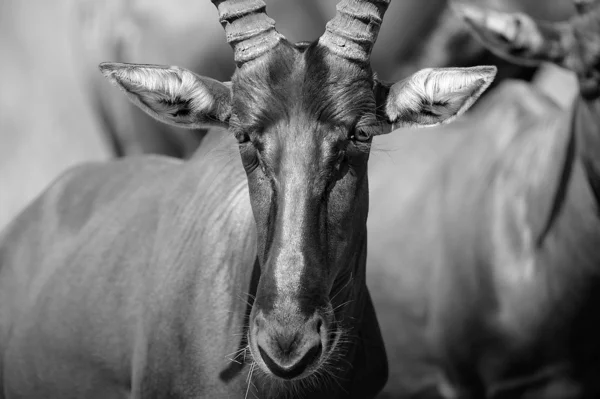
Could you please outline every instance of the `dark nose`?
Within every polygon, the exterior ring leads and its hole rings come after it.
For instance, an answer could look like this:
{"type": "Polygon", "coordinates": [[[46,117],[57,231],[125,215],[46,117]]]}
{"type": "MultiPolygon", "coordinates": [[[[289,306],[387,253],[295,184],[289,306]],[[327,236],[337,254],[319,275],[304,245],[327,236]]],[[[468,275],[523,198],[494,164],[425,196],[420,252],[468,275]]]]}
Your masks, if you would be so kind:
{"type": "Polygon", "coordinates": [[[257,316],[255,320],[257,330],[256,335],[257,345],[261,358],[272,373],[276,376],[285,379],[292,379],[299,376],[308,368],[318,362],[322,352],[322,337],[326,337],[325,327],[321,317],[315,316],[298,328],[291,325],[284,325],[275,321],[270,321],[261,316],[257,316]]]}

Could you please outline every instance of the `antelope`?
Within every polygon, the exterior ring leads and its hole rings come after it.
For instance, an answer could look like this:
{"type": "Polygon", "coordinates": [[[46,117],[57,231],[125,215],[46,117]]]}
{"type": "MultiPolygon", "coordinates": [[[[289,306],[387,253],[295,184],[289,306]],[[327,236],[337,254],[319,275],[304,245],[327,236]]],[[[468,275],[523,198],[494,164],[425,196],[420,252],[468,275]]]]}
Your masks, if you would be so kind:
{"type": "Polygon", "coordinates": [[[231,398],[236,397],[373,398],[387,381],[387,360],[375,312],[365,280],[368,200],[367,162],[373,136],[390,132],[394,126],[431,126],[448,123],[464,113],[492,82],[497,69],[492,66],[423,70],[393,85],[378,81],[368,62],[389,0],[342,0],[321,38],[311,43],[292,44],[278,33],[261,0],[213,0],[237,65],[231,81],[223,83],[178,67],[139,64],[101,63],[101,72],[140,108],[161,122],[185,128],[214,127],[188,162],[160,156],[127,157],[117,161],[85,164],[68,171],[39,197],[9,227],[0,241],[0,349],[3,398],[231,398]]]}
{"type": "Polygon", "coordinates": [[[600,321],[596,308],[600,305],[600,225],[597,217],[598,201],[599,102],[600,10],[599,2],[576,2],[577,14],[567,22],[553,24],[536,21],[524,14],[509,14],[461,3],[453,8],[479,40],[497,54],[515,62],[534,66],[548,61],[571,71],[580,85],[569,107],[564,109],[534,87],[522,82],[505,82],[489,94],[468,117],[453,124],[423,132],[405,129],[382,138],[378,146],[397,149],[369,165],[371,199],[368,228],[367,276],[387,350],[390,367],[389,383],[384,392],[391,398],[523,398],[566,399],[599,397],[600,321]]]}

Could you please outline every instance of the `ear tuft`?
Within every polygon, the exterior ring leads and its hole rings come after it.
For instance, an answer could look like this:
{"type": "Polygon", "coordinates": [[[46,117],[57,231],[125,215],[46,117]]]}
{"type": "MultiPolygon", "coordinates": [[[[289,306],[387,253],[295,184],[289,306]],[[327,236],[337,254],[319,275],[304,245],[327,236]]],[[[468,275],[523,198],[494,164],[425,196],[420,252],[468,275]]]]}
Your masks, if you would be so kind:
{"type": "Polygon", "coordinates": [[[222,125],[227,123],[231,112],[230,87],[220,82],[204,77],[200,77],[183,68],[154,65],[116,63],[103,63],[98,66],[103,75],[112,83],[124,91],[128,98],[135,104],[151,116],[163,122],[185,128],[199,128],[214,125],[222,125]]]}
{"type": "Polygon", "coordinates": [[[467,68],[442,68],[421,70],[410,77],[394,85],[390,90],[386,103],[386,114],[393,128],[404,127],[428,127],[450,122],[468,110],[490,85],[494,79],[498,69],[494,66],[479,66],[467,68]]]}
{"type": "Polygon", "coordinates": [[[109,78],[107,79],[112,79],[112,76],[118,69],[123,67],[127,65],[127,64],[118,63],[104,62],[99,64],[99,68],[104,77],[109,78]]]}

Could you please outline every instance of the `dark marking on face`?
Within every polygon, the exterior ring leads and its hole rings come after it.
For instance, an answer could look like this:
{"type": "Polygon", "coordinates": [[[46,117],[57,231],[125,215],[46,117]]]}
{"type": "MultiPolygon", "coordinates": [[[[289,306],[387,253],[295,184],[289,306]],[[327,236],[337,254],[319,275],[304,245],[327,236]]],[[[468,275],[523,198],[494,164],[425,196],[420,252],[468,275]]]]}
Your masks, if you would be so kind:
{"type": "Polygon", "coordinates": [[[337,326],[331,302],[332,290],[338,276],[349,276],[356,264],[353,255],[363,243],[368,209],[367,167],[371,138],[379,127],[377,116],[373,74],[369,68],[342,60],[330,54],[316,43],[297,46],[283,42],[276,50],[237,70],[232,80],[232,113],[230,127],[238,140],[242,161],[247,174],[250,198],[258,235],[258,256],[261,273],[250,322],[251,347],[255,356],[269,357],[260,352],[268,346],[271,355],[278,357],[276,341],[281,339],[294,348],[295,337],[305,337],[296,342],[301,346],[318,337],[325,352],[330,348],[337,326]]]}
{"type": "Polygon", "coordinates": [[[238,138],[243,163],[247,171],[251,198],[259,235],[259,253],[263,272],[256,305],[268,313],[282,297],[283,274],[296,284],[289,285],[289,294],[307,316],[326,302],[329,288],[339,271],[340,257],[353,238],[351,224],[365,224],[368,204],[366,185],[366,171],[372,130],[378,126],[373,74],[363,66],[339,60],[314,43],[300,48],[285,44],[271,54],[251,65],[245,65],[233,78],[233,107],[232,128],[238,138]]]}

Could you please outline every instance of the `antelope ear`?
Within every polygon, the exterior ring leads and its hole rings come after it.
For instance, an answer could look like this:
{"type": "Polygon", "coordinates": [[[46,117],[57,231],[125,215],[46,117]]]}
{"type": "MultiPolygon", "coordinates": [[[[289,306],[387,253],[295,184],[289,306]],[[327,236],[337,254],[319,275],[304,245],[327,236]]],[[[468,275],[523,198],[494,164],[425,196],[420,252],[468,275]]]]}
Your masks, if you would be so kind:
{"type": "Polygon", "coordinates": [[[99,67],[104,76],[125,92],[129,99],[148,114],[161,122],[180,127],[193,129],[211,126],[227,126],[231,112],[231,97],[230,84],[199,76],[184,68],[153,65],[130,64],[120,63],[102,63],[99,67]]]}
{"type": "Polygon", "coordinates": [[[472,4],[453,2],[451,7],[455,14],[467,25],[474,36],[487,48],[495,54],[514,63],[529,66],[536,66],[545,61],[559,63],[565,56],[567,51],[563,37],[570,32],[568,23],[553,23],[536,21],[526,14],[518,13],[507,13],[488,9],[472,4]]]}
{"type": "Polygon", "coordinates": [[[392,125],[392,129],[403,127],[429,127],[451,122],[470,108],[494,80],[497,70],[496,66],[479,66],[467,68],[446,68],[424,69],[401,81],[391,86],[385,100],[385,111],[388,122],[392,125]]]}

